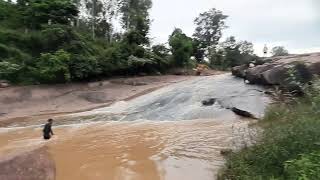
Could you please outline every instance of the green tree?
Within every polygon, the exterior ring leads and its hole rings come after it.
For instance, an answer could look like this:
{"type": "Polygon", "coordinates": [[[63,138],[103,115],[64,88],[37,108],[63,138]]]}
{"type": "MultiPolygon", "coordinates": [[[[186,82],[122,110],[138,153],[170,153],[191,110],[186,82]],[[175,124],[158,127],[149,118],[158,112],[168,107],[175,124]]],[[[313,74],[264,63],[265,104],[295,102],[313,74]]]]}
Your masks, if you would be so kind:
{"type": "Polygon", "coordinates": [[[226,20],[228,16],[225,15],[220,11],[214,8],[206,12],[200,14],[194,21],[194,22],[196,26],[195,32],[193,36],[197,42],[197,58],[200,62],[203,59],[205,51],[209,49],[210,48],[215,48],[218,43],[222,35],[222,30],[226,28],[225,21],[226,20]]]}
{"type": "Polygon", "coordinates": [[[79,11],[78,10],[75,4],[69,0],[30,0],[26,1],[21,1],[17,4],[19,4],[21,9],[23,9],[24,18],[24,22],[25,22],[27,27],[34,29],[39,29],[43,24],[47,24],[49,20],[54,24],[69,24],[70,20],[74,20],[77,16],[79,11]]]}
{"type": "Polygon", "coordinates": [[[245,41],[241,41],[237,42],[234,36],[230,36],[232,37],[228,37],[225,41],[221,43],[221,48],[214,52],[209,54],[213,54],[210,58],[210,62],[213,66],[217,66],[223,69],[225,69],[236,66],[249,63],[257,58],[254,54],[253,45],[251,42],[245,41]]]}
{"type": "Polygon", "coordinates": [[[22,14],[16,6],[16,5],[11,3],[0,0],[0,17],[1,27],[19,28],[21,28],[20,27],[22,23],[22,14]]]}
{"type": "Polygon", "coordinates": [[[187,35],[183,33],[181,29],[176,28],[170,36],[169,39],[169,45],[171,46],[171,50],[176,67],[177,66],[185,66],[189,63],[191,55],[192,55],[193,51],[193,49],[192,38],[188,37],[187,35]]]}
{"type": "Polygon", "coordinates": [[[121,0],[120,3],[120,10],[122,14],[122,24],[123,28],[127,30],[127,36],[131,36],[130,34],[134,34],[133,36],[138,37],[137,41],[136,42],[138,45],[143,44],[149,44],[149,40],[147,36],[150,29],[150,25],[149,10],[151,9],[152,5],[152,1],[150,0],[121,0]]]}
{"type": "Polygon", "coordinates": [[[275,46],[277,47],[273,47],[271,52],[273,57],[278,56],[284,56],[289,55],[289,53],[287,49],[283,46],[275,46]]]}
{"type": "Polygon", "coordinates": [[[62,83],[67,82],[71,80],[71,76],[69,71],[68,64],[70,60],[70,54],[66,52],[63,50],[59,50],[52,54],[50,53],[41,54],[36,66],[38,75],[41,82],[50,83],[62,83]]]}
{"type": "Polygon", "coordinates": [[[170,50],[164,45],[163,44],[160,44],[152,46],[152,52],[156,55],[162,58],[167,58],[169,55],[170,50]]]}
{"type": "Polygon", "coordinates": [[[113,17],[117,14],[118,2],[120,0],[74,0],[78,7],[81,11],[77,25],[79,27],[84,30],[89,31],[91,31],[93,37],[104,38],[108,41],[110,41],[112,36],[113,25],[111,21],[113,17]]]}

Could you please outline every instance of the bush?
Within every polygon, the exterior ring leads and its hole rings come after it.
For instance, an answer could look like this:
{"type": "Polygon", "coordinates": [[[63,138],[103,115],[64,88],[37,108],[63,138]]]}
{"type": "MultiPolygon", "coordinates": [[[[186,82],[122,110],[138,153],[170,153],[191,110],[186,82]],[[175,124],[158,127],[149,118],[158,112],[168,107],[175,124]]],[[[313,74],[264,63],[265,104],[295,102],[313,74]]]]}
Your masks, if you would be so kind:
{"type": "Polygon", "coordinates": [[[41,54],[41,58],[40,56],[38,63],[37,61],[36,68],[37,66],[36,72],[40,81],[40,82],[49,83],[63,83],[71,81],[71,77],[69,69],[68,64],[70,60],[70,54],[68,53],[63,50],[59,50],[53,54],[49,53],[41,54]]]}
{"type": "Polygon", "coordinates": [[[98,61],[96,57],[94,56],[84,56],[76,54],[72,54],[71,57],[71,61],[70,59],[69,66],[71,75],[71,79],[77,81],[88,80],[92,78],[96,77],[102,73],[102,71],[98,61]]]}
{"type": "Polygon", "coordinates": [[[21,68],[22,67],[17,64],[12,63],[6,61],[0,62],[0,79],[5,79],[11,81],[15,81],[15,78],[17,74],[21,68]]]}
{"type": "Polygon", "coordinates": [[[192,39],[185,34],[183,33],[181,29],[175,29],[173,33],[171,35],[169,39],[169,44],[171,47],[172,54],[173,56],[172,57],[177,67],[184,67],[188,65],[192,54],[193,54],[193,43],[192,39]]]}
{"type": "Polygon", "coordinates": [[[285,174],[287,179],[311,180],[320,178],[320,152],[318,151],[313,153],[301,155],[298,159],[291,160],[286,162],[285,165],[285,174]]]}

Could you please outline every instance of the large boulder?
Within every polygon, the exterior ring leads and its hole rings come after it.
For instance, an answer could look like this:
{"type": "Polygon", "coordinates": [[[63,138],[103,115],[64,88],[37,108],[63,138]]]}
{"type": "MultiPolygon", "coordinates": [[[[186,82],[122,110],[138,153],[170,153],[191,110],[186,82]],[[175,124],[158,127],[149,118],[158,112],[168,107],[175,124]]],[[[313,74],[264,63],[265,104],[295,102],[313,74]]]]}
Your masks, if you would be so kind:
{"type": "Polygon", "coordinates": [[[248,67],[247,65],[240,65],[242,66],[237,66],[232,68],[232,74],[237,77],[244,78],[246,75],[246,71],[248,67]]]}
{"type": "Polygon", "coordinates": [[[276,85],[280,85],[284,83],[288,76],[287,72],[288,72],[289,67],[281,66],[283,65],[277,65],[279,66],[274,66],[267,70],[263,72],[262,71],[260,75],[261,81],[265,84],[276,85]]]}
{"type": "Polygon", "coordinates": [[[56,173],[55,164],[48,152],[46,148],[37,149],[17,154],[4,158],[0,159],[0,179],[3,180],[54,180],[56,173]]]}
{"type": "Polygon", "coordinates": [[[247,69],[245,77],[250,83],[255,84],[270,84],[263,78],[262,73],[271,69],[274,67],[272,64],[265,64],[263,65],[257,66],[253,68],[247,69]]]}
{"type": "Polygon", "coordinates": [[[244,69],[245,66],[237,67],[233,69],[233,74],[239,77],[243,77],[253,84],[274,85],[281,85],[286,86],[286,80],[288,77],[288,70],[293,67],[297,64],[301,63],[306,65],[308,73],[315,75],[320,75],[320,53],[313,53],[309,54],[293,55],[288,56],[274,57],[264,59],[265,64],[255,66],[255,67],[244,69]],[[245,73],[245,75],[242,74],[245,73]]]}

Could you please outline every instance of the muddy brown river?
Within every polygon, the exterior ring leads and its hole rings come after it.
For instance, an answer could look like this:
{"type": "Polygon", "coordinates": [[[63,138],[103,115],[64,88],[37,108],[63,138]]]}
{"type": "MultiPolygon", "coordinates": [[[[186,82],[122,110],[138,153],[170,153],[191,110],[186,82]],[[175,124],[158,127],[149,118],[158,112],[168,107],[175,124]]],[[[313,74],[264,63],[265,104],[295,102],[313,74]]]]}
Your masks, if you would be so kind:
{"type": "Polygon", "coordinates": [[[261,118],[270,100],[263,92],[263,88],[244,84],[242,80],[234,78],[229,74],[216,76],[201,77],[169,86],[129,101],[116,103],[108,107],[91,111],[57,118],[54,128],[55,136],[49,141],[41,140],[41,127],[36,122],[27,127],[21,127],[19,123],[11,127],[0,128],[0,156],[38,146],[47,146],[56,163],[57,171],[57,180],[187,180],[210,180],[215,179],[217,172],[224,165],[224,160],[220,153],[221,149],[238,148],[245,140],[244,135],[251,120],[239,118],[227,108],[234,107],[251,112],[261,118]],[[216,98],[216,103],[211,106],[203,106],[201,101],[209,98],[216,98]]]}

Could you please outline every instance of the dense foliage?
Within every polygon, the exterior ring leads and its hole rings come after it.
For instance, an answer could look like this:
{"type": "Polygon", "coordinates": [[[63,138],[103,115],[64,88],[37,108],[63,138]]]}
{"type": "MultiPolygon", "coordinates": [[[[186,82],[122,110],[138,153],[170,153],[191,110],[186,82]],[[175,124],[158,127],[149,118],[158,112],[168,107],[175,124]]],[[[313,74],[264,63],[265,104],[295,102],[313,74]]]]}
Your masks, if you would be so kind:
{"type": "Polygon", "coordinates": [[[208,61],[212,68],[216,68],[224,70],[230,69],[232,67],[237,66],[243,64],[247,64],[253,61],[257,60],[258,57],[253,53],[253,44],[249,42],[245,41],[236,42],[235,37],[231,37],[227,38],[224,42],[220,42],[222,35],[222,31],[227,27],[225,21],[229,16],[222,14],[224,13],[214,8],[206,12],[200,14],[194,21],[196,26],[193,43],[193,54],[199,62],[208,61]]]}
{"type": "Polygon", "coordinates": [[[20,0],[15,3],[11,3],[1,0],[0,3],[0,22],[2,26],[0,28],[0,79],[5,79],[15,83],[61,83],[73,81],[79,81],[92,79],[104,76],[137,74],[143,72],[151,73],[166,70],[170,65],[170,63],[167,51],[153,53],[151,49],[143,47],[149,44],[148,34],[150,22],[148,15],[148,11],[151,7],[151,1],[137,0],[119,2],[123,16],[122,21],[125,31],[112,41],[106,36],[106,32],[101,31],[106,25],[101,25],[99,17],[95,26],[95,36],[92,38],[92,30],[90,24],[86,24],[85,20],[81,20],[83,24],[76,24],[78,21],[78,6],[69,0],[20,0]],[[131,10],[129,13],[126,8],[131,10]]]}
{"type": "Polygon", "coordinates": [[[312,86],[308,85],[305,96],[295,102],[288,105],[282,104],[272,108],[268,111],[263,122],[264,132],[258,137],[258,141],[253,146],[232,154],[228,159],[227,166],[225,171],[221,178],[224,179],[281,179],[300,179],[311,180],[320,178],[319,163],[320,158],[319,154],[320,124],[319,118],[320,114],[319,110],[320,106],[320,85],[319,80],[314,82],[312,86]]]}
{"type": "Polygon", "coordinates": [[[184,66],[188,65],[189,62],[192,55],[193,49],[192,39],[185,34],[183,33],[181,29],[175,29],[169,39],[169,45],[171,46],[173,57],[174,62],[176,66],[184,66]]]}
{"type": "Polygon", "coordinates": [[[276,57],[277,56],[284,56],[289,55],[289,53],[287,49],[285,47],[281,46],[276,46],[272,48],[271,52],[272,56],[276,57]]]}
{"type": "Polygon", "coordinates": [[[235,38],[236,37],[231,36],[226,39],[227,40],[221,43],[221,47],[216,50],[209,58],[211,66],[216,68],[225,69],[226,69],[244,64],[248,64],[259,59],[254,53],[253,46],[253,44],[249,42],[245,41],[241,41],[237,42],[235,38]]]}
{"type": "Polygon", "coordinates": [[[195,59],[199,62],[208,63],[215,68],[226,69],[243,63],[247,63],[253,59],[252,44],[245,41],[239,43],[228,40],[233,45],[224,45],[228,43],[219,43],[227,16],[220,11],[215,9],[202,13],[195,19],[196,29],[192,38],[183,33],[181,29],[175,29],[168,39],[169,47],[165,45],[158,45],[150,46],[151,42],[148,36],[151,22],[149,15],[149,11],[152,6],[152,0],[96,0],[92,1],[86,0],[26,0],[8,1],[0,0],[0,78],[16,83],[34,84],[41,83],[62,83],[74,81],[81,81],[117,75],[132,75],[150,73],[163,73],[172,68],[193,68],[197,65],[195,59]],[[114,32],[112,18],[118,18],[122,26],[122,33],[114,32]]]}

